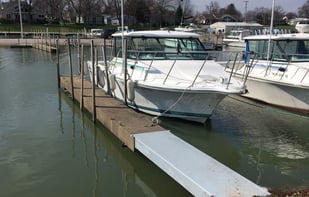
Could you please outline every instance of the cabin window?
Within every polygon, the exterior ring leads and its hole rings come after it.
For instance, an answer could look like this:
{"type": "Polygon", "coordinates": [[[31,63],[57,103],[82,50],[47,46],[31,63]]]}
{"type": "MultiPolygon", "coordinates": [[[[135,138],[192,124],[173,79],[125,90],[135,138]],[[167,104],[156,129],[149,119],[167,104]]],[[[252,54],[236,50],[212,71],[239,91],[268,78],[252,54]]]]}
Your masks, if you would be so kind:
{"type": "Polygon", "coordinates": [[[271,41],[271,45],[268,45],[269,41],[267,40],[253,40],[248,42],[249,44],[249,50],[253,52],[257,55],[256,58],[260,59],[265,60],[269,58],[275,61],[295,61],[299,62],[304,61],[308,61],[309,59],[309,54],[308,56],[309,48],[309,40],[279,40],[271,41]],[[269,52],[270,52],[268,56],[267,54],[268,50],[268,46],[270,46],[269,52]]]}
{"type": "Polygon", "coordinates": [[[114,41],[115,41],[114,48],[115,46],[114,51],[114,56],[118,57],[122,57],[122,38],[120,37],[116,37],[114,41]]]}
{"type": "Polygon", "coordinates": [[[160,59],[204,59],[209,55],[204,52],[206,51],[198,39],[189,38],[183,39],[185,38],[159,38],[143,37],[141,38],[131,38],[128,44],[128,58],[135,59],[137,58],[145,60],[160,59]],[[199,51],[201,53],[195,53],[199,51]]]}
{"type": "Polygon", "coordinates": [[[297,42],[296,55],[294,56],[292,56],[292,61],[299,61],[297,62],[305,61],[309,61],[309,40],[300,40],[298,41],[297,42]]]}
{"type": "MultiPolygon", "coordinates": [[[[260,59],[265,60],[267,59],[268,43],[268,41],[260,40],[253,40],[251,41],[252,40],[248,41],[249,47],[249,49],[250,51],[255,53],[256,57],[256,58],[260,59]]],[[[272,44],[271,47],[272,49],[272,44]]]]}

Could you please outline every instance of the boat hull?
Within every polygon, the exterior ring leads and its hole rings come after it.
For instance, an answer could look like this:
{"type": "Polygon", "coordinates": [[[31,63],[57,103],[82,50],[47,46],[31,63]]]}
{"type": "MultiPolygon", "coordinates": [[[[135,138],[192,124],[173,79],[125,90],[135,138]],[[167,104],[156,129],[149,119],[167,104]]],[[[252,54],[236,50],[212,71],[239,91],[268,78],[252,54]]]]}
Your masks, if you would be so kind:
{"type": "Polygon", "coordinates": [[[245,42],[243,41],[231,39],[223,39],[223,43],[227,46],[232,47],[238,47],[245,48],[245,42]]]}
{"type": "MultiPolygon", "coordinates": [[[[127,102],[128,106],[139,111],[152,115],[157,116],[161,116],[179,118],[187,120],[196,122],[203,123],[210,117],[216,107],[224,98],[227,94],[217,93],[212,91],[196,92],[188,90],[174,89],[169,89],[159,88],[148,86],[144,84],[135,84],[127,89],[128,94],[129,95],[125,96],[125,84],[123,78],[116,78],[115,82],[117,87],[112,91],[112,96],[121,102],[125,102],[125,97],[127,98],[127,102]],[[131,98],[133,94],[134,99],[131,98]]],[[[107,86],[101,87],[107,93],[107,86]]]]}
{"type": "Polygon", "coordinates": [[[282,84],[266,80],[257,79],[249,77],[246,85],[249,93],[241,95],[246,97],[267,103],[281,108],[291,111],[306,115],[309,115],[309,89],[304,87],[282,84]]]}

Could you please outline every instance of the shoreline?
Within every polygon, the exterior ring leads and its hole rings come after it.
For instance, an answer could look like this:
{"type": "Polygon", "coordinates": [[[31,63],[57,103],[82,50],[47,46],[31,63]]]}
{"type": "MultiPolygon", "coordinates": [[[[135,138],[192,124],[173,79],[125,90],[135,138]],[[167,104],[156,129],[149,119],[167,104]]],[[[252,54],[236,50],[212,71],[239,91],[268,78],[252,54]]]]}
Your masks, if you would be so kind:
{"type": "MultiPolygon", "coordinates": [[[[16,46],[24,47],[28,46],[29,47],[40,44],[41,45],[46,45],[55,47],[57,39],[49,39],[31,38],[1,38],[0,41],[0,47],[18,47],[16,46]]],[[[80,38],[80,44],[83,45],[89,45],[90,47],[92,39],[94,41],[94,45],[104,45],[104,40],[103,38],[99,38],[89,39],[82,38],[81,40],[80,38]]],[[[58,41],[59,46],[67,46],[68,44],[68,38],[59,38],[58,41]]],[[[77,43],[77,39],[70,39],[70,42],[77,43]]],[[[110,40],[106,40],[106,44],[110,44],[111,41],[110,40]]]]}

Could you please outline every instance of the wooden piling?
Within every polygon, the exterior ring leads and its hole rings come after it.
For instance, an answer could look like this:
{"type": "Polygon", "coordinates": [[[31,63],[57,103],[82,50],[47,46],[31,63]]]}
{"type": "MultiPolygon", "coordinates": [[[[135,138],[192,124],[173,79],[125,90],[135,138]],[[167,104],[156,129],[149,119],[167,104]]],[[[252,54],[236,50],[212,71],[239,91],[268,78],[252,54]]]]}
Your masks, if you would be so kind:
{"type": "Polygon", "coordinates": [[[95,89],[95,71],[96,73],[95,69],[94,48],[94,43],[92,39],[91,44],[91,52],[92,68],[92,110],[93,114],[92,119],[93,122],[96,122],[96,101],[95,96],[96,98],[95,89]]]}
{"type": "Polygon", "coordinates": [[[128,88],[127,84],[127,80],[128,80],[127,76],[128,72],[127,67],[127,39],[125,39],[124,44],[124,62],[123,64],[125,73],[124,78],[124,82],[125,86],[124,90],[125,94],[124,96],[125,104],[128,105],[127,100],[127,95],[128,91],[127,86],[128,88]]]}
{"type": "MultiPolygon", "coordinates": [[[[70,75],[71,77],[70,76],[71,80],[71,84],[72,88],[71,86],[72,92],[72,98],[74,102],[74,90],[73,85],[74,87],[73,80],[73,70],[72,61],[71,52],[71,48],[70,44],[68,44],[69,58],[70,75]]],[[[68,37],[68,43],[70,43],[70,39],[68,37]]]]}
{"type": "Polygon", "coordinates": [[[58,38],[56,42],[57,52],[57,83],[59,89],[60,87],[60,61],[59,46],[59,41],[58,38]]]}
{"type": "Polygon", "coordinates": [[[111,92],[110,87],[109,72],[109,66],[107,62],[106,49],[106,40],[104,37],[104,43],[102,51],[103,53],[104,62],[105,68],[106,77],[107,81],[106,79],[107,85],[107,94],[109,94],[110,96],[111,92]]]}
{"type": "Polygon", "coordinates": [[[80,72],[81,76],[81,86],[80,101],[80,110],[83,110],[84,106],[84,96],[83,98],[84,92],[84,45],[82,45],[81,48],[81,68],[80,66],[81,74],[80,72]]]}

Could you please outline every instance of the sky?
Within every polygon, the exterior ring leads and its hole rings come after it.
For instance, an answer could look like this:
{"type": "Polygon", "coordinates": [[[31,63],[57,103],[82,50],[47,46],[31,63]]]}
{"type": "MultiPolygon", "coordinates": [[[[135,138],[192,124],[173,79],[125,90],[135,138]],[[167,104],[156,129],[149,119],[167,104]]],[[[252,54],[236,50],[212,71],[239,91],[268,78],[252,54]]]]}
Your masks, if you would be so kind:
{"type": "MultiPolygon", "coordinates": [[[[253,10],[257,7],[261,7],[270,8],[271,10],[273,0],[191,0],[191,4],[192,4],[195,10],[200,12],[206,10],[206,6],[212,1],[217,1],[220,7],[225,7],[230,4],[232,3],[235,5],[236,9],[243,13],[245,12],[245,1],[248,1],[247,5],[247,9],[248,11],[253,10]]],[[[279,5],[287,12],[296,12],[297,14],[298,8],[299,8],[303,6],[305,4],[306,0],[275,0],[275,6],[279,5]]]]}

